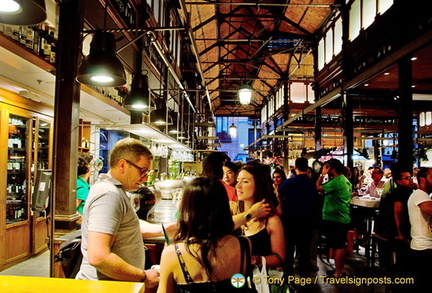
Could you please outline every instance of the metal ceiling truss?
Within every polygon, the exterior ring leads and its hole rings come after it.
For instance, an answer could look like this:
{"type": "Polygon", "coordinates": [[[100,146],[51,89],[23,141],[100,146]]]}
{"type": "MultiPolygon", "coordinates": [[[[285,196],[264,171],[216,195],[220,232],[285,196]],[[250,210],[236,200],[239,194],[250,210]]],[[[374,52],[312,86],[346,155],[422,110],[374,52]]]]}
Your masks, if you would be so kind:
{"type": "Polygon", "coordinates": [[[196,15],[206,15],[204,20],[193,24],[191,31],[199,33],[195,39],[202,46],[199,55],[200,61],[204,66],[203,71],[203,78],[209,92],[212,96],[210,101],[214,106],[215,115],[220,116],[220,113],[227,113],[231,116],[242,116],[247,112],[251,115],[255,115],[254,107],[262,108],[269,98],[282,83],[288,81],[306,82],[312,80],[308,74],[304,75],[304,70],[311,71],[303,65],[308,59],[316,42],[315,32],[322,27],[322,23],[315,21],[317,17],[328,17],[337,5],[329,4],[292,4],[287,1],[245,2],[232,2],[217,1],[192,2],[183,2],[189,6],[213,5],[213,8],[196,8],[196,15]],[[244,84],[251,85],[255,90],[255,97],[252,105],[246,107],[237,101],[237,89],[244,84]],[[292,18],[293,12],[290,7],[298,13],[292,18]],[[214,36],[214,24],[217,28],[214,36]]]}

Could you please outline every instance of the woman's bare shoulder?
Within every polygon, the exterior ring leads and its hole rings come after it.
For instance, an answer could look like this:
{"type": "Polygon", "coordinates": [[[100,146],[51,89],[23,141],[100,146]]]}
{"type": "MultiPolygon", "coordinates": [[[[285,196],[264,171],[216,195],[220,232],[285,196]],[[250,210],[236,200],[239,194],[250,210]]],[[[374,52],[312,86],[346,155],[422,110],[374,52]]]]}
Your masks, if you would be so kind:
{"type": "Polygon", "coordinates": [[[282,227],[282,222],[279,216],[277,215],[272,215],[268,217],[268,221],[267,226],[268,228],[273,229],[282,227]]]}

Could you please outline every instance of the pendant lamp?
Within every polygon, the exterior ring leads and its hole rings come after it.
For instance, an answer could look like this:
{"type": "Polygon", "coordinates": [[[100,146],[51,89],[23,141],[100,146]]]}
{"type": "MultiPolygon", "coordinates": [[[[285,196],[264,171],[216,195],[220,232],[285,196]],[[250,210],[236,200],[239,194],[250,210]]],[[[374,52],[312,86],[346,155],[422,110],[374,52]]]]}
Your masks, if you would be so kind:
{"type": "Polygon", "coordinates": [[[232,124],[229,128],[229,133],[232,139],[235,139],[237,136],[237,128],[234,124],[233,122],[232,124]]]}
{"type": "Polygon", "coordinates": [[[140,73],[136,73],[132,81],[131,89],[125,97],[123,101],[123,107],[129,110],[134,111],[145,111],[149,110],[149,105],[150,101],[149,96],[149,90],[148,79],[147,75],[140,73]]]}
{"type": "Polygon", "coordinates": [[[104,32],[97,30],[94,34],[90,47],[90,54],[84,58],[79,66],[76,80],[81,83],[92,86],[100,86],[111,87],[120,86],[127,83],[124,69],[122,64],[116,55],[115,39],[113,33],[104,32]]]}
{"type": "Polygon", "coordinates": [[[156,110],[153,110],[150,114],[150,122],[159,126],[168,125],[172,125],[172,119],[169,114],[168,116],[167,113],[167,108],[165,102],[162,98],[159,98],[155,99],[156,110]]]}
{"type": "Polygon", "coordinates": [[[47,17],[45,2],[44,0],[0,0],[0,23],[12,25],[18,25],[23,26],[34,25],[45,21],[47,17]]]}
{"type": "Polygon", "coordinates": [[[170,118],[172,119],[173,125],[169,125],[168,128],[168,132],[169,134],[174,136],[177,135],[181,135],[183,132],[181,128],[183,128],[182,127],[181,123],[177,123],[179,122],[179,113],[174,111],[170,109],[168,115],[169,113],[170,118]]]}
{"type": "Polygon", "coordinates": [[[240,104],[245,105],[246,105],[250,104],[252,97],[253,89],[251,86],[247,85],[244,85],[240,87],[238,91],[238,95],[240,104]]]}

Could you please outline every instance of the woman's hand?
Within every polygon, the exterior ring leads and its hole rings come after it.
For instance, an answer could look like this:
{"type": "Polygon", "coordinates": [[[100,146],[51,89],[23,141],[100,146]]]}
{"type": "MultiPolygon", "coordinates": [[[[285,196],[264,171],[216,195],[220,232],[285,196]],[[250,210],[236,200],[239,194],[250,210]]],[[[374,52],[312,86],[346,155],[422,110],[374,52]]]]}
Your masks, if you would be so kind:
{"type": "Polygon", "coordinates": [[[253,218],[260,218],[267,217],[271,211],[270,204],[265,202],[265,198],[261,201],[256,203],[250,208],[248,212],[252,217],[253,218]]]}

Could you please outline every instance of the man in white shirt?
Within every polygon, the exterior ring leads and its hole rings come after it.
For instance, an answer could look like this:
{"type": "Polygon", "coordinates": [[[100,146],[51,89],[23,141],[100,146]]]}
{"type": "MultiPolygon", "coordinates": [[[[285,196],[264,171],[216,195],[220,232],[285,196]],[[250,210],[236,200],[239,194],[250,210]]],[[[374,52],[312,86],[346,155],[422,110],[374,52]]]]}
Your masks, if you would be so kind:
{"type": "Polygon", "coordinates": [[[382,180],[384,175],[384,171],[379,167],[374,167],[371,173],[371,175],[372,181],[368,183],[364,191],[360,189],[360,195],[370,195],[370,197],[380,198],[382,193],[383,188],[386,181],[382,180]]]}
{"type": "Polygon", "coordinates": [[[415,292],[426,292],[426,288],[430,285],[430,266],[432,263],[432,201],[429,195],[432,191],[432,168],[421,168],[417,174],[419,188],[412,193],[408,200],[408,210],[411,227],[411,236],[412,238],[410,246],[412,254],[413,265],[412,266],[415,279],[416,288],[415,292]]]}

